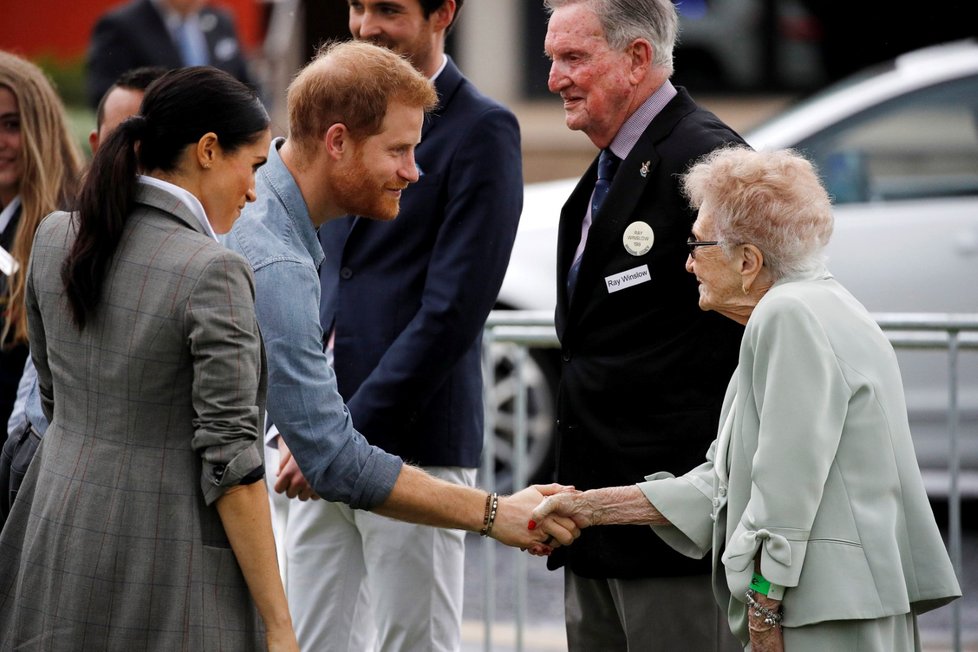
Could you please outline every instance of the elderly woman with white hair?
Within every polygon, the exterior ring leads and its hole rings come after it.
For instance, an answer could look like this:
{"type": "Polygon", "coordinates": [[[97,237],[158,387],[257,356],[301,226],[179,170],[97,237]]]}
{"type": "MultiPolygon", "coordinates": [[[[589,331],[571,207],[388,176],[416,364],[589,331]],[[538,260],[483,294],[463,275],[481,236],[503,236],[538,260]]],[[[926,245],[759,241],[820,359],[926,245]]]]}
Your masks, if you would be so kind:
{"type": "Polygon", "coordinates": [[[679,478],[660,472],[635,485],[551,496],[533,513],[536,521],[555,514],[572,517],[578,525],[647,524],[672,547],[694,558],[713,552],[715,594],[727,606],[730,627],[748,650],[852,650],[889,652],[921,649],[915,615],[947,603],[961,594],[923,487],[912,444],[900,374],[893,349],[866,309],[825,270],[822,254],[834,228],[830,200],[810,163],[791,151],[755,152],[741,147],[718,150],[701,160],[683,178],[684,189],[698,213],[689,242],[687,269],[700,281],[700,309],[715,311],[746,326],[738,362],[724,399],[719,432],[705,463],[679,478]]]}

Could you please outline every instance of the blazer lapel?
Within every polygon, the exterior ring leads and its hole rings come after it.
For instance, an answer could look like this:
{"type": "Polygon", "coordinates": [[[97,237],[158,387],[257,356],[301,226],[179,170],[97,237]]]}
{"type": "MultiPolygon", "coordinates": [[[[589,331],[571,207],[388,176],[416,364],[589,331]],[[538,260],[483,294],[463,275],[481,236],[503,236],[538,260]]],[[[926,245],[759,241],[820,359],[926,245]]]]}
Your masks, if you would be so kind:
{"type": "Polygon", "coordinates": [[[569,310],[569,299],[567,295],[567,275],[580,240],[582,224],[597,176],[597,157],[596,157],[563,206],[558,226],[556,265],[557,295],[555,322],[558,336],[562,340],[569,310]]]}
{"type": "MultiPolygon", "coordinates": [[[[610,251],[616,246],[623,246],[619,235],[633,218],[649,181],[656,177],[660,158],[657,149],[659,143],[671,133],[677,123],[697,108],[683,88],[679,88],[677,94],[652,121],[617,171],[599,215],[593,216],[586,247],[580,267],[575,295],[567,309],[567,322],[571,324],[587,304],[589,294],[599,288],[596,277],[599,273],[601,261],[606,260],[610,251]]],[[[578,200],[573,209],[577,211],[578,238],[574,240],[573,249],[578,245],[580,225],[595,182],[597,158],[571,197],[578,200]],[[581,202],[578,192],[587,194],[581,202]]],[[[558,253],[558,278],[563,280],[558,289],[565,289],[567,270],[571,262],[558,253]]],[[[560,243],[566,243],[565,234],[561,232],[560,243]]],[[[564,210],[572,208],[569,200],[564,210]]],[[[573,256],[573,250],[565,256],[573,256]]],[[[562,294],[566,302],[566,290],[562,294]]],[[[560,222],[563,229],[565,220],[560,222]]]]}
{"type": "Polygon", "coordinates": [[[463,81],[462,74],[451,58],[447,57],[446,65],[434,82],[435,87],[438,97],[438,102],[435,108],[425,116],[421,137],[422,142],[437,122],[444,107],[449,104],[463,81]]]}

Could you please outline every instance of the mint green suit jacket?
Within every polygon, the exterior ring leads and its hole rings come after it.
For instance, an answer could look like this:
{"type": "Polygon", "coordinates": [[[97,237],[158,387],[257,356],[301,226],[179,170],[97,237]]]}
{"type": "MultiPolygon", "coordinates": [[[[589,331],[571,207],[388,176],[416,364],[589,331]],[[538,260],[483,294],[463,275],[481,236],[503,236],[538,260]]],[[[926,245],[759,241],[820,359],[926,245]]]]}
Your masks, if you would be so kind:
{"type": "Polygon", "coordinates": [[[777,282],[756,306],[745,330],[738,363],[723,402],[720,432],[704,464],[679,478],[663,473],[650,475],[639,487],[672,525],[653,528],[668,544],[688,556],[700,557],[713,550],[714,588],[721,605],[727,604],[731,628],[745,644],[748,639],[744,597],[758,556],[764,577],[787,588],[783,599],[785,627],[794,627],[835,620],[879,618],[936,608],[962,595],[925,493],[912,444],[900,372],[892,346],[865,308],[824,270],[807,278],[777,282]]]}

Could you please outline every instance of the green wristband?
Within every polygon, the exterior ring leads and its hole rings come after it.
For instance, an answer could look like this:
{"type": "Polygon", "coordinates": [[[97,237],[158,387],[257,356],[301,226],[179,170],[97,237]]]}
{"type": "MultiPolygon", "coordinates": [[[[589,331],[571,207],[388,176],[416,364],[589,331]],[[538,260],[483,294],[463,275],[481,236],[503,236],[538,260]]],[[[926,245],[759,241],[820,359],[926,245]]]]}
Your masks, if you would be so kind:
{"type": "Polygon", "coordinates": [[[755,572],[752,576],[752,579],[750,583],[750,588],[760,594],[767,596],[770,590],[771,586],[770,582],[761,575],[755,572]]]}

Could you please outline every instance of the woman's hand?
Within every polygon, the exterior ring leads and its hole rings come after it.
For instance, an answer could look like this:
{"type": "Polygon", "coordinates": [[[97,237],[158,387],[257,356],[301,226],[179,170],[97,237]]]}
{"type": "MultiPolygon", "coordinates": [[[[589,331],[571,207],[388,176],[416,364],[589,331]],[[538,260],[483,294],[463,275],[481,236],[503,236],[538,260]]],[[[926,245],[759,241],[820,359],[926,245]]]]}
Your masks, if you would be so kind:
{"type": "Polygon", "coordinates": [[[266,625],[266,641],[268,652],[299,652],[299,648],[296,637],[290,624],[286,627],[270,627],[266,625]]]}
{"type": "Polygon", "coordinates": [[[570,545],[580,534],[580,530],[572,520],[564,518],[556,519],[552,518],[545,521],[536,523],[534,529],[529,527],[533,510],[548,496],[575,490],[571,487],[567,487],[557,484],[550,485],[534,485],[510,496],[501,496],[495,521],[490,535],[504,544],[530,550],[535,554],[547,554],[558,545],[570,545]]]}
{"type": "Polygon", "coordinates": [[[649,501],[636,485],[598,489],[581,492],[561,492],[550,496],[533,511],[533,518],[537,523],[546,522],[556,515],[571,519],[579,529],[598,525],[635,524],[654,525],[664,525],[669,523],[649,501]]]}
{"type": "MultiPolygon", "coordinates": [[[[748,606],[747,611],[747,618],[752,652],[784,652],[783,633],[781,627],[766,623],[764,615],[754,615],[755,611],[748,606]]],[[[778,612],[781,608],[781,602],[770,598],[764,595],[755,593],[753,599],[762,606],[774,612],[778,612]]]]}

